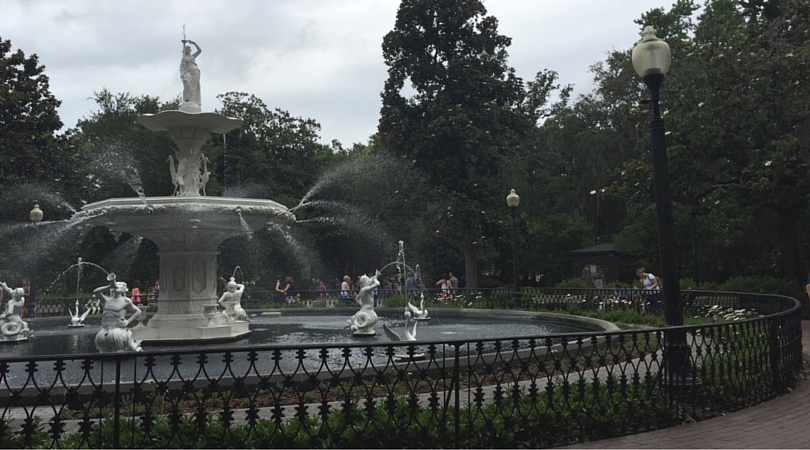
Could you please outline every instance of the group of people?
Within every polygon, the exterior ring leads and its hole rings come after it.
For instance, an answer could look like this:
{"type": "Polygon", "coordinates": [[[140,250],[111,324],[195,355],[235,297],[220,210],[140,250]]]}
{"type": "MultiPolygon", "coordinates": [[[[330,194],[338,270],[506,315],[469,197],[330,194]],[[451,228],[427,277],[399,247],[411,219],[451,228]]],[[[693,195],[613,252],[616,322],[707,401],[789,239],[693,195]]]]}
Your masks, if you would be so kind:
{"type": "Polygon", "coordinates": [[[614,286],[614,290],[607,306],[614,307],[627,307],[628,305],[638,312],[643,315],[650,311],[656,311],[660,308],[661,302],[661,286],[660,278],[651,273],[648,273],[644,267],[637,269],[636,274],[642,285],[643,289],[636,287],[631,283],[624,287],[617,283],[614,286]]]}
{"type": "Polygon", "coordinates": [[[155,303],[159,300],[160,290],[160,284],[159,280],[155,280],[154,285],[146,289],[142,293],[141,288],[141,282],[137,279],[132,282],[132,287],[130,291],[130,299],[135,306],[147,305],[155,303]]]}
{"type": "Polygon", "coordinates": [[[451,271],[445,276],[436,282],[436,285],[440,287],[440,297],[444,298],[449,296],[450,298],[454,300],[458,293],[458,280],[451,271]]]}

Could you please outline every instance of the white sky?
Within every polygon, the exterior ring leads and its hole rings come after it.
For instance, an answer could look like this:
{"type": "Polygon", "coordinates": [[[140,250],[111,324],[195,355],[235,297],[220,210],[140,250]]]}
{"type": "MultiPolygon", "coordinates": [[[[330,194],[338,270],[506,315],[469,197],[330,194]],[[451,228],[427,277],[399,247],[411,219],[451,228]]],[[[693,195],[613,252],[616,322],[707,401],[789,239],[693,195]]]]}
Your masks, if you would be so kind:
{"type": "MultiPolygon", "coordinates": [[[[183,89],[179,78],[182,30],[185,24],[188,38],[198,42],[203,51],[196,61],[200,67],[203,111],[211,111],[221,106],[215,95],[231,91],[247,92],[261,98],[270,108],[282,108],[297,117],[313,118],[322,124],[321,142],[338,139],[346,146],[365,141],[376,131],[386,71],[381,49],[382,37],[393,28],[399,0],[108,0],[0,0],[0,38],[11,40],[13,52],[20,48],[28,55],[36,53],[50,80],[51,91],[62,103],[59,116],[69,128],[96,108],[90,97],[105,87],[114,93],[157,96],[166,101],[179,95],[183,89]]],[[[575,95],[593,89],[589,67],[613,50],[630,49],[638,39],[640,28],[633,21],[652,8],[671,5],[675,0],[483,0],[489,14],[499,19],[499,32],[512,38],[509,63],[524,80],[531,80],[540,69],[557,70],[562,84],[575,84],[575,95]]]]}

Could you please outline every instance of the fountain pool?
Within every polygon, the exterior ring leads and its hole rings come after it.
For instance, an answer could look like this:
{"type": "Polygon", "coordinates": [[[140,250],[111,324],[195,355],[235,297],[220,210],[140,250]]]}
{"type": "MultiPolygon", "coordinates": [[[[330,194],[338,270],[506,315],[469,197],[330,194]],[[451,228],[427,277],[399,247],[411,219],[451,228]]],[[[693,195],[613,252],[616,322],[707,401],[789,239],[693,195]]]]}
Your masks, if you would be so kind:
{"type": "MultiPolygon", "coordinates": [[[[296,372],[302,365],[305,370],[354,366],[370,361],[383,364],[390,359],[388,344],[394,344],[381,332],[372,336],[354,337],[345,328],[347,312],[344,307],[325,310],[286,310],[277,315],[251,317],[251,335],[232,342],[181,347],[167,343],[153,342],[144,351],[162,353],[157,356],[136,354],[122,363],[122,381],[132,381],[146,376],[165,377],[177,370],[184,376],[193,376],[200,369],[197,348],[208,357],[204,365],[206,372],[216,374],[225,370],[257,375],[296,372]],[[171,362],[175,355],[168,352],[182,353],[188,362],[177,366],[171,362]],[[224,354],[230,351],[234,354],[233,361],[226,364],[224,354]],[[255,361],[246,356],[249,352],[256,352],[255,361]],[[153,358],[152,366],[147,369],[146,358],[153,358]]],[[[530,340],[552,335],[618,330],[614,325],[593,319],[557,314],[504,311],[495,316],[489,311],[449,309],[438,309],[432,316],[432,321],[418,324],[418,341],[411,342],[420,353],[433,346],[438,357],[453,351],[452,342],[466,341],[465,346],[481,344],[484,350],[518,340],[521,346],[527,346],[530,340]]],[[[67,329],[63,320],[37,319],[30,341],[32,345],[0,346],[0,359],[64,355],[66,364],[62,377],[68,385],[86,377],[106,380],[115,373],[99,355],[95,355],[94,338],[97,328],[92,326],[82,329],[67,329]],[[87,372],[83,367],[86,357],[103,360],[87,372]]],[[[379,309],[379,329],[384,324],[395,330],[402,329],[405,321],[401,309],[379,309]]],[[[10,363],[6,381],[11,385],[23,385],[28,377],[25,363],[10,363]]],[[[42,376],[51,379],[50,368],[43,367],[42,376]]],[[[91,316],[87,321],[92,325],[100,319],[91,316]]]]}

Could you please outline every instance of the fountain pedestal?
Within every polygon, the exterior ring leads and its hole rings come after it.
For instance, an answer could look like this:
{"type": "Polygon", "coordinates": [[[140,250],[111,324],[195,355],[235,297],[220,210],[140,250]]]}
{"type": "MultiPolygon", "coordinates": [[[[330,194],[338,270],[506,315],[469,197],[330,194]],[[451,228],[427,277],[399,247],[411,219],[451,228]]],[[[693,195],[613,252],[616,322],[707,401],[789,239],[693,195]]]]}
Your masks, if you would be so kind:
{"type": "Polygon", "coordinates": [[[141,324],[132,329],[134,340],[153,341],[183,341],[238,338],[249,333],[249,322],[212,320],[211,314],[217,303],[216,287],[218,246],[227,238],[246,235],[265,228],[268,223],[286,223],[289,219],[287,208],[271,200],[212,197],[149,197],[109,199],[87,205],[83,208],[86,213],[99,215],[92,221],[113,231],[141,236],[154,242],[159,249],[161,290],[158,311],[145,325],[141,324]]]}

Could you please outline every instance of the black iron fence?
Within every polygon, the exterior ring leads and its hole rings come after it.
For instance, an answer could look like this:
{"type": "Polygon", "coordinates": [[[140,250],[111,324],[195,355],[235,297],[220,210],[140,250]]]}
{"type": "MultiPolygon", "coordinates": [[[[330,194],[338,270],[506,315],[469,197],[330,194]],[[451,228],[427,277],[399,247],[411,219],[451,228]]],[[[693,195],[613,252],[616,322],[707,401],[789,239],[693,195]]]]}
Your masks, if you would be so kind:
{"type": "MultiPolygon", "coordinates": [[[[799,302],[791,298],[763,295],[696,292],[684,294],[684,307],[756,311],[757,316],[742,320],[701,324],[684,327],[456,341],[377,344],[304,345],[273,347],[183,349],[112,355],[89,354],[0,359],[0,448],[31,447],[103,448],[226,447],[543,447],[629,434],[679,423],[687,417],[699,419],[748,406],[781,393],[796,382],[802,364],[799,302]],[[688,336],[690,377],[677,386],[663,382],[668,333],[683,329],[688,336]]],[[[594,290],[539,290],[522,295],[524,309],[570,306],[632,307],[594,290]]],[[[495,292],[485,300],[464,300],[489,302],[495,308],[501,301],[495,292]]]]}

